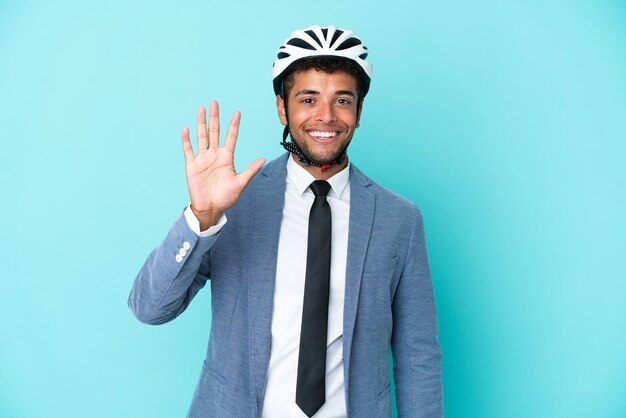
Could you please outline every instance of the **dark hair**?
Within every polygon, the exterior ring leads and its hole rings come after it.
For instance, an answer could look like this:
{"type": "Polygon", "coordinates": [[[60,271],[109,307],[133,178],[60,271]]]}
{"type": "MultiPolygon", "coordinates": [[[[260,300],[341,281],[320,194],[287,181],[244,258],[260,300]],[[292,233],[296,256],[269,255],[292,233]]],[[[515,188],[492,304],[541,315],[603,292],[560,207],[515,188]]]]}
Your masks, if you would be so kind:
{"type": "Polygon", "coordinates": [[[322,71],[326,73],[332,73],[337,71],[341,71],[349,74],[355,77],[356,81],[357,94],[358,98],[358,104],[362,103],[364,96],[363,92],[364,86],[362,71],[357,63],[350,59],[341,57],[331,56],[313,56],[299,60],[292,64],[292,68],[288,75],[284,78],[282,92],[281,96],[286,100],[294,84],[294,74],[314,68],[318,71],[322,71]]]}

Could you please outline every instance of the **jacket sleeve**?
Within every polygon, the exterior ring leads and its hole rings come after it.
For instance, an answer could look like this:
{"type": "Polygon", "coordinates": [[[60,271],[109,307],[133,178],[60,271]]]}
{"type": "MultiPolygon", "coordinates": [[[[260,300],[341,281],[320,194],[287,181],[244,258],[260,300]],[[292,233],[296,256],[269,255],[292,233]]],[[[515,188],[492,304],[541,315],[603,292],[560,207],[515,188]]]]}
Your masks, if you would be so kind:
{"type": "Polygon", "coordinates": [[[398,412],[400,417],[443,417],[442,377],[441,372],[441,353],[437,335],[437,322],[431,275],[427,255],[422,217],[416,207],[411,236],[405,264],[398,283],[392,304],[393,314],[393,332],[391,340],[398,412]]]}
{"type": "Polygon", "coordinates": [[[151,252],[136,278],[128,300],[129,307],[135,316],[142,322],[155,325],[166,323],[174,319],[183,312],[200,289],[205,285],[210,273],[209,250],[218,238],[219,234],[209,237],[199,237],[190,229],[183,214],[181,215],[170,230],[162,243],[151,252]]]}

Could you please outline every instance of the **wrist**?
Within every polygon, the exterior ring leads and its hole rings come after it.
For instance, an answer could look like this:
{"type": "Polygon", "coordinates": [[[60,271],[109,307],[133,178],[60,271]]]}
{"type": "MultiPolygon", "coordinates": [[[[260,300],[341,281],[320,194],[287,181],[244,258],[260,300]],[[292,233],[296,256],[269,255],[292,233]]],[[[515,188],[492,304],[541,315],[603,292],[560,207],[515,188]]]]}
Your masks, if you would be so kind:
{"type": "Polygon", "coordinates": [[[217,223],[223,214],[223,211],[215,210],[196,210],[191,203],[190,207],[194,215],[198,220],[201,232],[205,231],[211,227],[217,224],[217,223]]]}

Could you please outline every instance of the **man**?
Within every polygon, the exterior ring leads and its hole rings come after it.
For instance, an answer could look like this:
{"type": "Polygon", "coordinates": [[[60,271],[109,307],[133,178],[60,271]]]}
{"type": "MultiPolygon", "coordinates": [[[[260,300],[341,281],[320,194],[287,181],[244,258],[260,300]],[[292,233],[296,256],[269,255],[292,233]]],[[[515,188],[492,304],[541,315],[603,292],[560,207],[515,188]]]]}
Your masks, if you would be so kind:
{"type": "Polygon", "coordinates": [[[370,85],[371,65],[366,61],[367,49],[351,31],[315,26],[296,32],[279,48],[273,71],[278,116],[285,129],[283,145],[289,152],[264,166],[260,158],[238,175],[232,166],[240,116],[235,112],[222,148],[219,144],[218,104],[212,101],[207,132],[205,109],[198,110],[198,153],[194,155],[186,127],[182,135],[191,203],[172,228],[161,245],[153,251],[137,277],[129,299],[129,307],[143,323],[162,324],[180,315],[207,280],[211,280],[212,328],[206,357],[188,417],[391,417],[389,347],[393,355],[398,410],[401,417],[442,416],[441,357],[437,339],[436,314],[421,217],[415,205],[372,182],[347,159],[346,151],[359,122],[363,101],[370,85]]]}

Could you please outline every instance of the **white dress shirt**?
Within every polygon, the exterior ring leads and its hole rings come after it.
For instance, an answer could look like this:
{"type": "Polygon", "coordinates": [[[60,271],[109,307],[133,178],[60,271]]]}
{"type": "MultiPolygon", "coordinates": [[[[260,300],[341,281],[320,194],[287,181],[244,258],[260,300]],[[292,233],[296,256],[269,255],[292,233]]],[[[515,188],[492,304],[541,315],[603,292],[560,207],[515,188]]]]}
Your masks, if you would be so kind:
{"type": "MultiPolygon", "coordinates": [[[[316,179],[292,159],[288,158],[285,197],[279,240],[271,332],[271,348],[262,418],[307,418],[295,402],[295,394],[306,268],[309,212],[315,196],[308,186],[316,179]]],[[[344,392],[343,359],[343,316],[350,202],[349,165],[328,180],[331,187],[327,197],[332,212],[331,269],[326,368],[326,389],[325,402],[314,417],[319,418],[347,417],[344,392]]],[[[198,235],[207,236],[216,234],[227,221],[223,215],[218,224],[200,233],[199,224],[189,206],[184,214],[191,229],[198,235]]]]}

